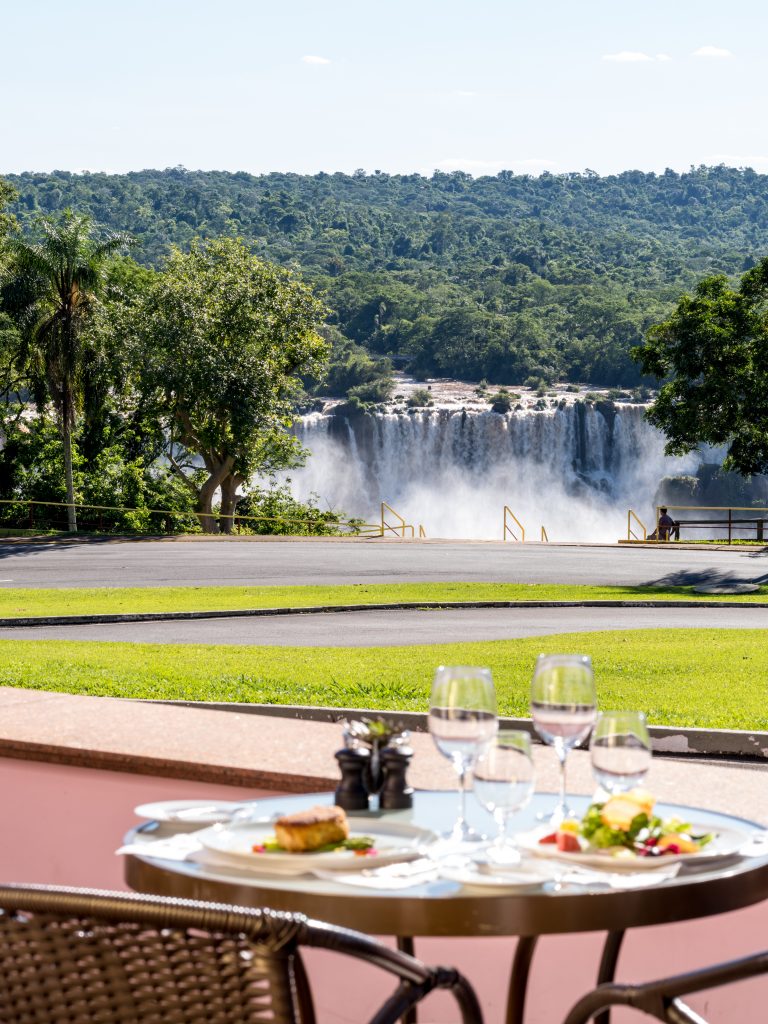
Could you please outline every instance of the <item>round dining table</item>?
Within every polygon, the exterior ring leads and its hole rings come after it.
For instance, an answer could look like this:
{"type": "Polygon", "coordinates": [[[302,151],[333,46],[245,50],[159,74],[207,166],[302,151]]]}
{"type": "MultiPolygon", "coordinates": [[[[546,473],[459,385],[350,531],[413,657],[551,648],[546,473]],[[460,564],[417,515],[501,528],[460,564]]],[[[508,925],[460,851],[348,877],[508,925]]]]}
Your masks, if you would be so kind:
{"type": "MultiPolygon", "coordinates": [[[[746,907],[768,898],[768,842],[763,828],[757,823],[697,807],[658,803],[655,813],[693,823],[695,829],[744,838],[729,854],[707,856],[705,851],[681,863],[674,877],[658,857],[659,866],[632,873],[630,882],[625,872],[585,869],[545,878],[532,885],[480,887],[430,875],[424,883],[373,890],[311,875],[260,874],[256,867],[163,858],[153,853],[153,845],[180,832],[189,833],[202,826],[178,822],[148,821],[131,830],[126,839],[133,851],[125,856],[125,880],[132,889],[142,892],[295,912],[371,934],[396,936],[401,950],[414,952],[414,938],[429,936],[514,936],[518,938],[510,979],[506,1024],[523,1024],[528,976],[537,939],[543,935],[603,931],[607,933],[597,977],[599,983],[613,980],[624,934],[628,929],[700,918],[746,907]]],[[[414,825],[441,834],[449,832],[457,811],[456,794],[442,791],[418,791],[411,809],[392,812],[366,812],[370,819],[414,825]]],[[[276,796],[252,802],[252,817],[267,818],[333,802],[332,793],[276,796]]],[[[553,809],[554,797],[539,793],[514,820],[521,834],[541,824],[540,817],[553,809]]],[[[492,818],[473,800],[467,817],[471,825],[493,837],[497,828],[492,818]]],[[[575,812],[583,813],[589,800],[575,796],[568,799],[575,812]]],[[[604,1024],[609,1018],[606,1012],[595,1020],[604,1024]]]]}

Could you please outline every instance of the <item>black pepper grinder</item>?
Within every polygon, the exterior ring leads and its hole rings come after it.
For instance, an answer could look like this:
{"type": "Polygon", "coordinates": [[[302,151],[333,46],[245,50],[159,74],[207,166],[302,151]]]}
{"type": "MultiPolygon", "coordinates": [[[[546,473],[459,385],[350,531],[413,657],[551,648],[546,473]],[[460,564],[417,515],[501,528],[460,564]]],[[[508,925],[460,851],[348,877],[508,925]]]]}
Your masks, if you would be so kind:
{"type": "Polygon", "coordinates": [[[379,801],[380,810],[388,810],[407,809],[413,807],[413,789],[407,783],[406,775],[409,763],[413,755],[413,750],[405,746],[390,746],[383,749],[380,754],[383,777],[383,784],[380,792],[379,801]]]}
{"type": "Polygon", "coordinates": [[[344,748],[335,754],[341,770],[341,780],[335,792],[335,802],[337,806],[349,811],[369,810],[369,799],[365,781],[365,777],[369,766],[370,754],[368,750],[361,748],[344,748]]]}

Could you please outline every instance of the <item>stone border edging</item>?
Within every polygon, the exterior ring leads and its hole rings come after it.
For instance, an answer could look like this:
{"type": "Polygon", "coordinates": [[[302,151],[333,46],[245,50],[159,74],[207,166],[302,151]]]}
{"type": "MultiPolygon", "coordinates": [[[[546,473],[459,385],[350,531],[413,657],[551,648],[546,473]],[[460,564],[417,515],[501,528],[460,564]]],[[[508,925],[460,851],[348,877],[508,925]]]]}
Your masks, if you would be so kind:
{"type": "MultiPolygon", "coordinates": [[[[723,730],[686,727],[649,726],[654,754],[704,758],[737,759],[768,763],[768,731],[723,730]]],[[[345,719],[363,716],[381,718],[387,721],[401,723],[411,731],[428,732],[428,714],[419,712],[375,710],[356,708],[349,709],[294,705],[278,705],[160,700],[142,700],[141,703],[158,703],[192,708],[334,723],[345,719]]],[[[527,730],[539,742],[530,719],[505,717],[499,719],[502,726],[527,730]]]]}
{"type": "Polygon", "coordinates": [[[60,625],[76,625],[231,618],[353,612],[357,611],[481,609],[486,608],[572,608],[576,607],[679,608],[768,608],[768,602],[718,601],[687,599],[653,600],[586,600],[573,601],[541,600],[445,602],[396,602],[392,603],[244,609],[179,612],[157,612],[60,616],[33,616],[0,618],[0,628],[60,625]]]}

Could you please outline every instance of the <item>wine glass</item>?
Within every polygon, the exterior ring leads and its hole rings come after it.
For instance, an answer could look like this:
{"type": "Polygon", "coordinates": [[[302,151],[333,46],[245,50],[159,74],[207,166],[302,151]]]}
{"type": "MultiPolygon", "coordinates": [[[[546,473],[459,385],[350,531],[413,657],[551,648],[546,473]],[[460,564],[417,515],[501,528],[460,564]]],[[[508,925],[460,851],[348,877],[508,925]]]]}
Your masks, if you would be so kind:
{"type": "Polygon", "coordinates": [[[460,804],[458,817],[449,836],[459,841],[474,841],[484,838],[466,824],[466,799],[467,777],[477,759],[493,741],[498,727],[495,692],[490,669],[462,666],[439,666],[435,673],[430,700],[429,729],[438,750],[451,761],[458,776],[460,804]]]}
{"type": "Polygon", "coordinates": [[[528,803],[534,790],[535,774],[531,752],[530,734],[521,730],[499,730],[495,740],[477,761],[473,773],[473,786],[475,795],[481,804],[493,815],[498,827],[498,836],[487,852],[488,860],[493,863],[507,865],[519,863],[520,855],[509,832],[510,821],[514,814],[528,803]]]}
{"type": "Polygon", "coordinates": [[[540,655],[537,660],[531,687],[531,712],[534,725],[543,742],[554,747],[560,763],[559,800],[552,815],[546,818],[555,827],[566,818],[573,816],[566,803],[566,762],[569,751],[588,736],[596,717],[596,699],[594,677],[590,657],[581,655],[540,655]]]}
{"type": "Polygon", "coordinates": [[[644,713],[637,711],[605,711],[598,716],[591,742],[591,758],[593,773],[600,786],[612,794],[623,792],[641,784],[645,777],[651,764],[652,748],[644,713]]]}

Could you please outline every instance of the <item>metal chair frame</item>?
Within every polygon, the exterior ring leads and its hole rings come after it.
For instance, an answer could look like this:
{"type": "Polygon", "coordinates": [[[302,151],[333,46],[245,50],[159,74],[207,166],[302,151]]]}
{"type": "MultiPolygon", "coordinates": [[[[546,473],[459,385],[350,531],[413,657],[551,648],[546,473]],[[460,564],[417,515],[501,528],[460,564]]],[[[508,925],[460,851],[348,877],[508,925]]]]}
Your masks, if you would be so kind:
{"type": "Polygon", "coordinates": [[[431,991],[444,988],[454,996],[462,1024],[482,1024],[482,1013],[472,987],[454,968],[430,967],[359,932],[308,919],[304,915],[139,894],[31,885],[2,885],[0,897],[0,1018],[31,1024],[124,1024],[190,1024],[218,1022],[249,1024],[268,1020],[278,1024],[316,1024],[313,1003],[300,952],[301,947],[324,948],[371,964],[399,979],[397,987],[368,1024],[395,1024],[431,991]],[[215,992],[233,993],[237,1007],[217,1005],[215,992]]]}
{"type": "Polygon", "coordinates": [[[768,951],[741,959],[637,985],[617,984],[602,984],[576,1003],[566,1018],[564,1024],[585,1024],[600,1012],[614,1006],[624,1006],[636,1009],[667,1024],[707,1024],[706,1020],[684,1003],[681,997],[755,977],[768,972],[768,951]]]}

